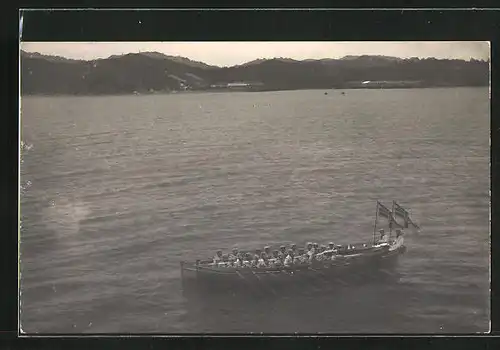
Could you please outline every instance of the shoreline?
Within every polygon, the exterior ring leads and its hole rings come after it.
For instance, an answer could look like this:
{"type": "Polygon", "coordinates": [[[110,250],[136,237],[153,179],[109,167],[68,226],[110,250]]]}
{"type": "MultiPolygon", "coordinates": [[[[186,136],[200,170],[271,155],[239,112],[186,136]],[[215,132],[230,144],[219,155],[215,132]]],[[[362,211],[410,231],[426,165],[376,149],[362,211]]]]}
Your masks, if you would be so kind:
{"type": "Polygon", "coordinates": [[[136,93],[132,92],[120,93],[85,94],[67,93],[22,93],[21,91],[20,97],[101,97],[124,96],[139,96],[168,95],[202,94],[211,93],[253,93],[289,91],[321,91],[326,93],[345,92],[352,90],[403,90],[418,89],[469,88],[491,88],[487,85],[461,85],[459,86],[437,86],[415,87],[357,87],[335,88],[314,88],[292,89],[280,89],[244,90],[235,90],[225,89],[203,90],[171,91],[161,91],[136,93]]]}

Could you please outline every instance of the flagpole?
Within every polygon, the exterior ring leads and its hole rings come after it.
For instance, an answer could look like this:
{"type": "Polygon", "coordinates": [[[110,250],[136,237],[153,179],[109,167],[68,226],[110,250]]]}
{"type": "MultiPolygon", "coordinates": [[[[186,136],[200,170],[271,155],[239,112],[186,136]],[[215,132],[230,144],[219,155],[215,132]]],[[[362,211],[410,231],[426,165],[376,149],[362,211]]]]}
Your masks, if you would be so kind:
{"type": "Polygon", "coordinates": [[[392,208],[391,214],[392,216],[390,219],[390,224],[389,229],[390,227],[389,241],[391,238],[392,232],[392,228],[394,224],[398,224],[395,221],[395,202],[393,199],[392,208]]]}
{"type": "Polygon", "coordinates": [[[379,203],[377,199],[376,212],[376,216],[374,226],[373,238],[373,242],[372,245],[376,244],[375,243],[376,228],[378,219],[378,211],[379,203]]]}

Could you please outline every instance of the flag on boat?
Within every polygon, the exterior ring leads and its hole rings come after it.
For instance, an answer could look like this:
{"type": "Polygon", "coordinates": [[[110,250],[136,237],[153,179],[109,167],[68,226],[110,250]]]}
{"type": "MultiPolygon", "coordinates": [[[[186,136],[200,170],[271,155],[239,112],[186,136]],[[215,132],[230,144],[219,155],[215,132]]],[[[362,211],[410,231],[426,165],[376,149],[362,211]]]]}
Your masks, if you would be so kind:
{"type": "Polygon", "coordinates": [[[390,220],[390,222],[393,218],[391,211],[385,206],[379,202],[377,202],[377,208],[378,214],[379,216],[384,217],[390,220]]]}
{"type": "Polygon", "coordinates": [[[395,201],[394,204],[394,212],[395,216],[398,216],[405,219],[408,217],[408,212],[398,204],[395,201]]]}
{"type": "Polygon", "coordinates": [[[395,219],[391,210],[390,210],[380,202],[377,202],[377,210],[378,216],[384,217],[388,219],[389,223],[389,227],[392,229],[394,225],[398,227],[402,227],[395,219]]]}
{"type": "Polygon", "coordinates": [[[394,215],[398,217],[400,217],[404,219],[404,228],[408,228],[410,223],[413,227],[419,229],[419,226],[412,222],[408,212],[402,207],[394,201],[393,200],[394,210],[394,215]]]}

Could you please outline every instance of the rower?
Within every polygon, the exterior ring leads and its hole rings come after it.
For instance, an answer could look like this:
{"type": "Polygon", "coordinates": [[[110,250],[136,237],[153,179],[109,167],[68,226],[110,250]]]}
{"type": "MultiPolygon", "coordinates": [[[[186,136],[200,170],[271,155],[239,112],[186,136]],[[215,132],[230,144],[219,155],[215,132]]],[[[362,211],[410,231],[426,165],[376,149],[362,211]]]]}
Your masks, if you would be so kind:
{"type": "Polygon", "coordinates": [[[314,245],[310,242],[309,241],[306,245],[305,250],[307,252],[311,250],[313,246],[314,245]]]}
{"type": "Polygon", "coordinates": [[[264,252],[267,259],[271,258],[272,256],[270,249],[270,247],[269,246],[265,246],[264,248],[264,252]]]}
{"type": "Polygon", "coordinates": [[[279,253],[278,250],[274,250],[273,253],[273,255],[274,265],[278,267],[282,265],[282,261],[279,257],[279,253]]]}
{"type": "Polygon", "coordinates": [[[280,252],[278,253],[278,257],[282,260],[284,260],[285,259],[287,254],[286,253],[286,246],[282,245],[281,247],[280,245],[280,252]]]}
{"type": "Polygon", "coordinates": [[[324,253],[322,252],[317,253],[314,257],[314,260],[319,261],[323,261],[325,257],[324,253]]]}
{"type": "Polygon", "coordinates": [[[254,256],[251,262],[251,266],[253,267],[257,267],[259,263],[260,257],[258,255],[254,255],[254,256]]]}
{"type": "Polygon", "coordinates": [[[280,258],[279,257],[279,252],[278,250],[274,250],[272,254],[273,254],[273,258],[276,259],[280,258]]]}
{"type": "Polygon", "coordinates": [[[277,258],[277,250],[276,252],[276,257],[271,253],[268,258],[267,261],[268,266],[273,268],[276,267],[276,263],[278,259],[277,258]]]}
{"type": "Polygon", "coordinates": [[[296,244],[291,244],[291,249],[293,252],[293,253],[295,257],[298,253],[297,249],[296,244]]]}
{"type": "Polygon", "coordinates": [[[286,267],[290,267],[292,265],[293,261],[293,251],[291,250],[289,250],[287,255],[284,261],[284,264],[286,267]]]}
{"type": "Polygon", "coordinates": [[[231,254],[229,254],[229,260],[234,260],[234,262],[237,258],[238,254],[238,248],[234,247],[231,254]]]}
{"type": "Polygon", "coordinates": [[[222,260],[222,250],[217,250],[216,254],[213,259],[213,264],[216,265],[222,260]]]}
{"type": "Polygon", "coordinates": [[[220,261],[218,262],[217,266],[220,267],[225,267],[229,266],[228,257],[227,255],[222,255],[222,257],[220,261]]]}
{"type": "Polygon", "coordinates": [[[307,255],[305,250],[303,249],[299,249],[299,257],[298,255],[300,263],[305,264],[303,263],[307,263],[308,259],[308,255],[307,255]]]}
{"type": "MultiPolygon", "coordinates": [[[[293,259],[293,264],[296,265],[301,263],[302,262],[301,257],[300,250],[296,253],[298,254],[294,254],[293,259]]],[[[303,253],[303,249],[301,249],[302,251],[303,253]]]]}
{"type": "Polygon", "coordinates": [[[262,252],[261,249],[256,249],[254,257],[254,259],[258,259],[256,260],[260,259],[261,253],[262,252]]]}
{"type": "Polygon", "coordinates": [[[308,259],[311,261],[313,258],[316,252],[316,249],[314,248],[314,244],[310,243],[307,246],[308,250],[307,251],[308,259]]]}
{"type": "Polygon", "coordinates": [[[243,261],[245,257],[245,254],[242,252],[238,252],[237,257],[240,261],[243,261]]]}
{"type": "Polygon", "coordinates": [[[251,264],[252,258],[250,253],[246,253],[245,255],[245,259],[243,261],[243,266],[245,267],[249,267],[247,268],[251,267],[251,264]]]}
{"type": "Polygon", "coordinates": [[[256,266],[259,268],[264,268],[266,267],[265,254],[263,251],[261,254],[261,257],[259,258],[256,266]]]}

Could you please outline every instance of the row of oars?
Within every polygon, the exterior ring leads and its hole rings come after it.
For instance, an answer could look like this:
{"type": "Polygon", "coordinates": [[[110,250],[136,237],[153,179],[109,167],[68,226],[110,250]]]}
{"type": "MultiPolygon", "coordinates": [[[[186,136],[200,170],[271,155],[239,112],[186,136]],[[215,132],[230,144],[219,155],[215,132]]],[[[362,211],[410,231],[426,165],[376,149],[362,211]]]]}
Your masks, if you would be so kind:
{"type": "MultiPolygon", "coordinates": [[[[279,278],[279,276],[285,276],[293,280],[285,281],[291,283],[287,285],[288,289],[296,289],[298,286],[300,291],[304,289],[306,283],[308,287],[321,287],[332,282],[338,283],[344,286],[348,284],[347,282],[337,276],[333,279],[323,271],[309,266],[306,271],[290,271],[282,270],[278,272],[264,272],[265,276],[273,278],[279,278]]],[[[239,271],[235,271],[239,278],[249,286],[253,292],[260,294],[276,296],[280,294],[272,287],[271,283],[266,283],[259,274],[250,270],[251,275],[255,277],[250,280],[243,274],[239,271]],[[257,282],[263,288],[256,288],[252,280],[257,282]]]]}

